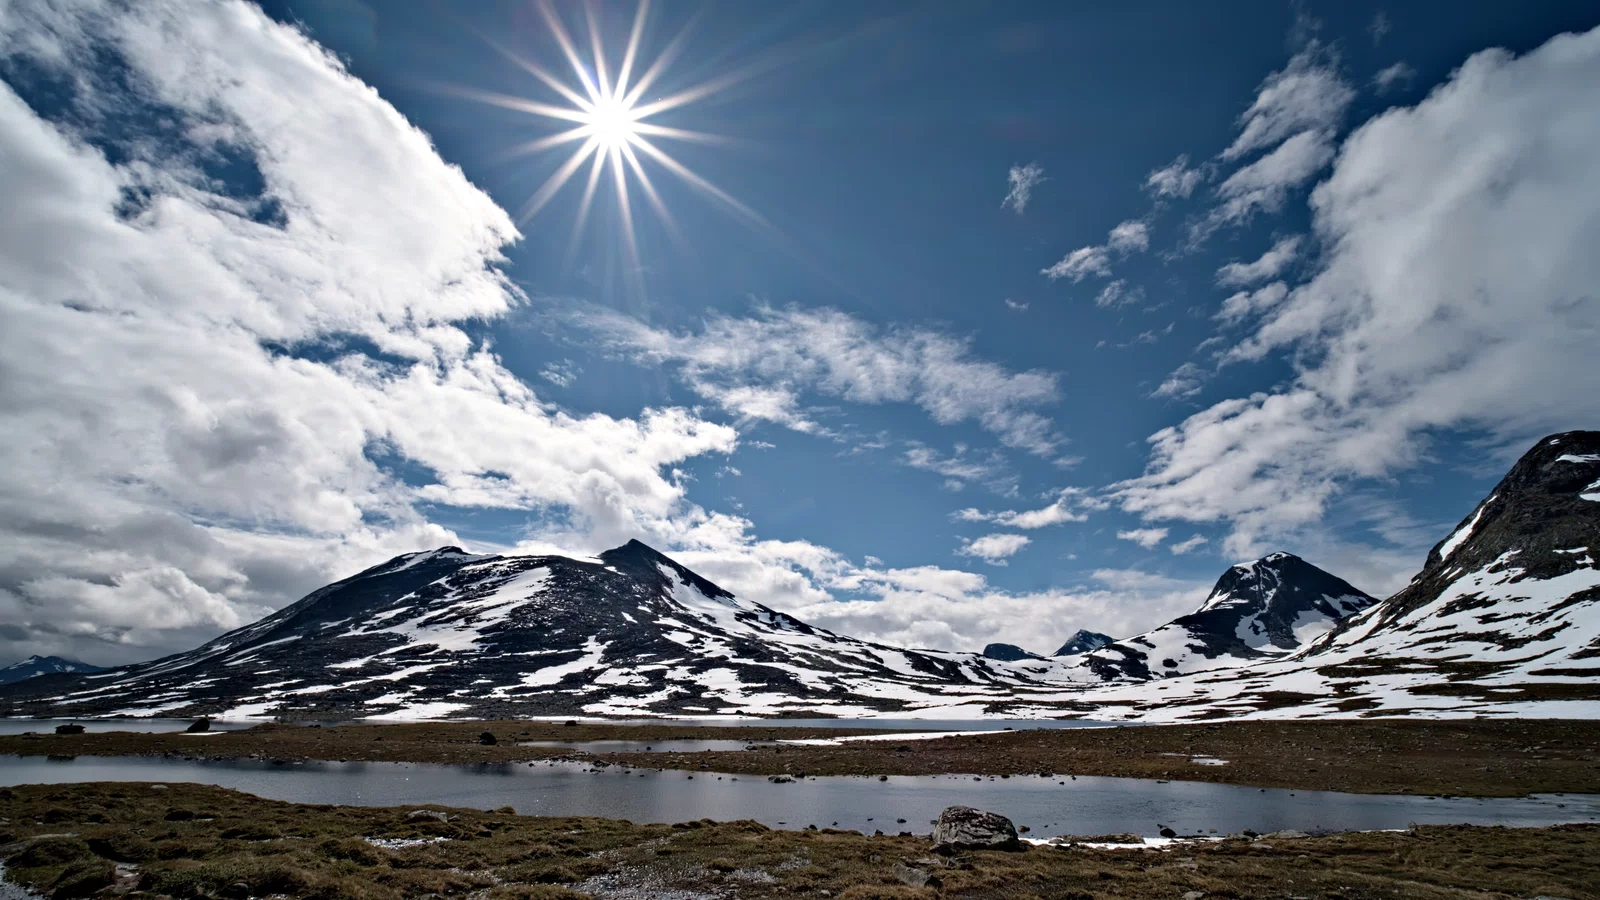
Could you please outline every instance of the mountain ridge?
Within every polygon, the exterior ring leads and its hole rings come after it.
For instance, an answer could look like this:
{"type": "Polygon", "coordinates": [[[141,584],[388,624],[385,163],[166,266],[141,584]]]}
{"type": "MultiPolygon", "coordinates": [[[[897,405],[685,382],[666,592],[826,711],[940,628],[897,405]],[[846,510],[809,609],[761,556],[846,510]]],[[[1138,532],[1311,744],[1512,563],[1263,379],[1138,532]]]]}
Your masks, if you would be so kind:
{"type": "Polygon", "coordinates": [[[1600,715],[1600,567],[1600,432],[1569,432],[1545,438],[1520,458],[1493,492],[1432,549],[1410,585],[1381,602],[1289,552],[1228,568],[1199,609],[1148,631],[1079,654],[1044,658],[1013,647],[1021,658],[899,648],[839,635],[730,592],[636,539],[594,557],[474,555],[452,545],[397,557],[312,592],[292,605],[185,653],[101,672],[57,676],[0,688],[0,713],[11,715],[214,715],[299,718],[417,718],[549,715],[732,715],[1065,716],[1120,721],[1182,721],[1234,716],[1489,715],[1600,715]]]}

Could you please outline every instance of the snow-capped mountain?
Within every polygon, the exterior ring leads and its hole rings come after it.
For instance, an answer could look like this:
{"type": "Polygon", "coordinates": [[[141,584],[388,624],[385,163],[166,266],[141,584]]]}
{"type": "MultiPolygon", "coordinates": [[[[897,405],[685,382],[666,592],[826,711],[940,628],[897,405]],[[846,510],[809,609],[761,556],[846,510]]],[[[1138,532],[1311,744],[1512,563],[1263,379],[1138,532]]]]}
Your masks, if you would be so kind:
{"type": "Polygon", "coordinates": [[[93,666],[85,663],[54,656],[42,656],[34,655],[20,662],[0,668],[0,684],[10,684],[43,675],[54,674],[89,673],[103,671],[102,667],[93,666]]]}
{"type": "Polygon", "coordinates": [[[474,556],[452,547],[404,556],[317,591],[295,604],[185,654],[92,675],[68,691],[8,693],[10,715],[51,711],[75,715],[199,715],[404,718],[596,714],[778,714],[793,711],[841,715],[1010,700],[1012,687],[1037,678],[978,655],[902,650],[832,634],[759,604],[741,600],[636,540],[590,560],[555,556],[474,556]]]}
{"type": "Polygon", "coordinates": [[[1088,653],[1082,663],[1106,680],[1122,678],[1145,679],[1182,675],[1209,669],[1237,667],[1266,659],[1290,655],[1332,630],[1341,620],[1378,602],[1348,583],[1291,554],[1279,552],[1250,563],[1233,566],[1219,580],[1204,604],[1196,611],[1142,634],[1107,644],[1088,653]]]}
{"type": "Polygon", "coordinates": [[[1489,496],[1429,553],[1423,570],[1402,591],[1342,621],[1333,630],[1294,654],[1247,667],[1163,680],[1159,699],[1143,685],[1110,686],[1094,692],[1102,702],[1125,704],[1127,718],[1166,720],[1228,716],[1323,717],[1341,715],[1508,715],[1600,718],[1600,460],[1600,431],[1562,433],[1541,440],[1519,460],[1489,496]]]}
{"type": "Polygon", "coordinates": [[[1062,657],[1080,655],[1094,651],[1114,642],[1115,638],[1108,635],[1079,629],[1051,656],[1062,657]]]}
{"type": "Polygon", "coordinates": [[[1079,631],[1060,652],[1104,639],[1106,645],[1068,656],[996,659],[977,654],[899,649],[834,634],[730,593],[637,541],[594,557],[469,555],[454,547],[405,555],[314,592],[294,605],[187,653],[120,669],[25,681],[0,688],[0,715],[215,715],[345,719],[554,715],[881,714],[942,718],[985,716],[1071,716],[1114,721],[1167,721],[1237,717],[1525,715],[1600,716],[1600,432],[1571,432],[1539,441],[1476,509],[1430,552],[1422,572],[1404,590],[1380,602],[1296,556],[1282,552],[1227,570],[1199,610],[1125,641],[1079,631]]]}

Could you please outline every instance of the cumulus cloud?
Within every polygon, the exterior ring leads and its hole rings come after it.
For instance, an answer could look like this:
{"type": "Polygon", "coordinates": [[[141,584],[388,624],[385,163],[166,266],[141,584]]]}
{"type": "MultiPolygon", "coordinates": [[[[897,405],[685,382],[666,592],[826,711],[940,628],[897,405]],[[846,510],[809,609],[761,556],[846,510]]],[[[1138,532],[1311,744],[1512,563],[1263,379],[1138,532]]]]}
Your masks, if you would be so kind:
{"type": "Polygon", "coordinates": [[[1029,163],[1025,165],[1016,165],[1011,167],[1008,173],[1008,192],[1002,203],[1002,207],[1008,208],[1021,215],[1030,201],[1034,188],[1046,180],[1043,168],[1036,163],[1029,163]]]}
{"type": "Polygon", "coordinates": [[[1161,544],[1165,539],[1169,530],[1165,528],[1144,528],[1118,531],[1117,538],[1135,543],[1146,549],[1151,549],[1161,544]]]}
{"type": "Polygon", "coordinates": [[[1318,522],[1340,485],[1405,469],[1421,460],[1430,433],[1444,429],[1472,432],[1510,457],[1543,432],[1579,426],[1600,418],[1600,371],[1591,363],[1600,320],[1594,289],[1600,277],[1600,158],[1591,150],[1600,140],[1600,108],[1587,99],[1600,75],[1600,30],[1557,37],[1521,58],[1496,49],[1476,54],[1416,106],[1393,108],[1369,121],[1348,138],[1330,175],[1312,194],[1313,230],[1326,253],[1311,281],[1290,292],[1227,358],[1243,362],[1286,350],[1297,374],[1283,388],[1224,400],[1151,437],[1152,457],[1147,473],[1118,487],[1122,506],[1153,519],[1230,522],[1229,554],[1250,555],[1270,538],[1318,522]]]}
{"type": "Polygon", "coordinates": [[[1023,534],[993,533],[969,541],[955,552],[959,555],[979,558],[991,565],[1007,565],[1006,560],[1031,543],[1031,539],[1023,534]]]}
{"type": "Polygon", "coordinates": [[[789,612],[833,630],[899,645],[973,651],[992,641],[1007,642],[1048,654],[1080,628],[1121,636],[1134,634],[1198,607],[1211,585],[1122,570],[1096,571],[1091,584],[1064,590],[1012,593],[994,590],[979,576],[952,577],[946,570],[928,568],[879,571],[861,577],[869,598],[845,601],[828,601],[792,607],[789,612]]]}
{"type": "Polygon", "coordinates": [[[1272,247],[1256,260],[1248,263],[1233,262],[1225,265],[1217,270],[1217,284],[1226,287],[1240,287],[1277,277],[1296,259],[1303,239],[1300,235],[1279,238],[1272,247]]]}
{"type": "Polygon", "coordinates": [[[1204,174],[1199,168],[1189,168],[1189,156],[1180,154],[1172,163],[1149,172],[1144,187],[1158,198],[1174,197],[1187,199],[1204,178],[1204,174]]]}
{"type": "Polygon", "coordinates": [[[1026,312],[1029,306],[1028,302],[1020,302],[1010,298],[1006,298],[1004,302],[1007,308],[1015,312],[1026,312]]]}
{"type": "Polygon", "coordinates": [[[597,334],[610,347],[640,361],[675,366],[691,391],[744,419],[769,421],[805,432],[820,427],[804,404],[807,392],[859,404],[914,403],[941,425],[973,420],[1009,446],[1040,455],[1050,455],[1060,443],[1053,421],[1034,410],[1058,402],[1057,375],[1039,370],[1016,372],[972,355],[968,341],[925,328],[882,328],[835,309],[761,308],[748,317],[718,316],[706,320],[698,331],[676,331],[652,327],[634,318],[595,308],[568,317],[568,322],[597,334]]]}
{"type": "Polygon", "coordinates": [[[1040,271],[1051,280],[1068,279],[1076,284],[1091,275],[1104,277],[1110,274],[1113,255],[1121,257],[1146,250],[1149,245],[1148,227],[1143,221],[1129,220],[1119,224],[1110,231],[1105,244],[1082,247],[1071,252],[1051,266],[1040,271]]]}
{"type": "Polygon", "coordinates": [[[559,511],[598,539],[632,533],[683,509],[682,490],[662,469],[691,456],[732,451],[738,435],[681,410],[653,410],[636,419],[568,415],[544,402],[455,324],[504,314],[522,300],[498,270],[502,247],[519,237],[509,217],[436,153],[427,137],[298,31],[272,23],[252,4],[24,0],[0,12],[0,291],[0,412],[8,437],[0,446],[0,612],[7,652],[59,652],[114,663],[179,648],[256,617],[334,578],[398,553],[456,540],[417,511],[419,501],[559,511]],[[11,86],[43,83],[62,86],[41,114],[11,86]],[[403,461],[418,479],[401,480],[389,465],[403,461]]]}

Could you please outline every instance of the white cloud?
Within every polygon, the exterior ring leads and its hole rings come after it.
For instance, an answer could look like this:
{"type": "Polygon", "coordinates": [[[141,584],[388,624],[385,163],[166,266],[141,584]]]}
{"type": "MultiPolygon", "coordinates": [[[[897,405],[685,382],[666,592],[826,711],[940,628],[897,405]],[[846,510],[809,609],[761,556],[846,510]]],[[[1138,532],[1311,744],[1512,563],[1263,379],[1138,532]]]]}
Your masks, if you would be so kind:
{"type": "Polygon", "coordinates": [[[1149,245],[1148,227],[1143,221],[1129,220],[1116,225],[1108,235],[1107,246],[1112,251],[1123,254],[1145,251],[1149,245]]]}
{"type": "Polygon", "coordinates": [[[1144,528],[1118,531],[1116,538],[1133,542],[1146,549],[1151,549],[1161,544],[1165,539],[1168,533],[1168,528],[1144,528]]]}
{"type": "Polygon", "coordinates": [[[1181,155],[1166,166],[1149,172],[1144,187],[1158,198],[1174,197],[1188,198],[1204,178],[1204,174],[1200,169],[1188,167],[1189,159],[1187,155],[1181,155]]]}
{"type": "Polygon", "coordinates": [[[955,552],[959,555],[979,558],[992,565],[1006,565],[1006,560],[1031,543],[1031,538],[1020,534],[993,533],[969,541],[955,552]]]}
{"type": "Polygon", "coordinates": [[[1241,224],[1248,221],[1258,212],[1278,212],[1282,207],[1290,190],[1306,183],[1333,159],[1334,151],[1334,133],[1326,130],[1308,130],[1295,134],[1255,161],[1237,170],[1218,186],[1217,194],[1223,201],[1207,221],[1213,227],[1219,224],[1241,224]]]}
{"type": "Polygon", "coordinates": [[[1046,180],[1043,169],[1036,162],[1023,165],[1013,165],[1008,172],[1008,193],[1002,203],[1002,207],[1011,209],[1021,216],[1030,201],[1033,189],[1046,180]]]}
{"type": "Polygon", "coordinates": [[[1102,308],[1114,308],[1143,302],[1145,295],[1142,287],[1129,288],[1124,279],[1117,279],[1107,284],[1097,295],[1095,301],[1096,306],[1102,308]]]}
{"type": "Polygon", "coordinates": [[[960,490],[969,482],[981,482],[997,493],[1008,493],[1015,489],[1016,480],[1000,453],[970,453],[964,445],[956,445],[954,454],[946,456],[924,445],[913,443],[902,456],[903,463],[911,468],[934,473],[945,478],[948,489],[960,490]]]}
{"type": "Polygon", "coordinates": [[[1335,491],[1353,479],[1381,477],[1419,462],[1429,434],[1444,429],[1476,433],[1509,456],[1540,435],[1600,418],[1600,371],[1592,365],[1600,311],[1593,299],[1600,272],[1600,180],[1600,107],[1588,99],[1600,77],[1600,30],[1555,38],[1522,58],[1493,50],[1474,55],[1444,84],[1414,107],[1393,108],[1366,123],[1346,140],[1330,177],[1312,193],[1315,235],[1327,251],[1314,278],[1276,305],[1257,331],[1227,355],[1237,361],[1288,351],[1298,375],[1284,388],[1223,401],[1154,436],[1147,474],[1119,486],[1121,504],[1147,518],[1231,522],[1228,553],[1245,556],[1268,540],[1318,522],[1335,491]]]}
{"type": "Polygon", "coordinates": [[[1375,89],[1380,95],[1385,94],[1398,86],[1409,85],[1416,75],[1416,71],[1402,60],[1380,70],[1373,76],[1372,83],[1375,89]]]}
{"type": "Polygon", "coordinates": [[[1183,541],[1171,544],[1168,548],[1171,553],[1175,555],[1185,555],[1208,543],[1208,538],[1197,534],[1183,541]]]}
{"type": "Polygon", "coordinates": [[[1096,245],[1079,248],[1069,253],[1065,257],[1040,272],[1052,280],[1066,278],[1077,283],[1089,275],[1104,276],[1110,275],[1110,255],[1105,247],[1096,245]]]}
{"type": "Polygon", "coordinates": [[[1235,161],[1251,153],[1275,147],[1295,135],[1307,133],[1329,133],[1334,132],[1356,94],[1338,73],[1338,60],[1324,47],[1314,42],[1293,57],[1285,68],[1268,76],[1262,83],[1252,104],[1240,118],[1241,131],[1234,141],[1218,158],[1223,161],[1235,161]]]}
{"type": "Polygon", "coordinates": [[[1109,232],[1106,244],[1078,248],[1040,272],[1052,280],[1066,278],[1076,283],[1091,275],[1104,277],[1110,275],[1112,255],[1125,256],[1146,250],[1149,244],[1147,224],[1137,220],[1129,220],[1118,224],[1109,232]]]}
{"type": "Polygon", "coordinates": [[[1151,396],[1156,398],[1185,399],[1199,393],[1207,376],[1204,370],[1194,362],[1185,362],[1176,369],[1152,392],[1151,396]]]}
{"type": "Polygon", "coordinates": [[[1019,302],[1007,297],[1004,302],[1007,308],[1016,312],[1025,312],[1029,307],[1028,302],[1019,302]]]}
{"type": "Polygon", "coordinates": [[[1368,31],[1374,46],[1377,46],[1392,29],[1391,23],[1385,11],[1379,10],[1374,15],[1368,26],[1368,31]]]}
{"type": "Polygon", "coordinates": [[[0,11],[0,58],[68,86],[73,114],[61,122],[43,120],[5,83],[0,93],[0,413],[8,438],[0,444],[0,614],[6,651],[59,652],[114,663],[187,646],[396,553],[456,540],[416,510],[418,500],[561,512],[599,541],[675,515],[684,509],[681,488],[661,470],[691,456],[733,450],[737,434],[676,409],[649,412],[635,420],[569,415],[547,405],[453,323],[507,313],[522,298],[497,270],[502,247],[518,236],[508,216],[437,155],[426,136],[297,31],[273,23],[251,4],[29,0],[0,11]],[[205,169],[219,157],[259,170],[259,192],[225,184],[205,169]],[[418,490],[376,460],[400,460],[431,479],[418,490]],[[382,359],[354,348],[352,334],[384,350],[382,359]],[[144,134],[143,121],[173,126],[144,134]]]}
{"type": "Polygon", "coordinates": [[[749,317],[716,316],[705,321],[699,332],[676,332],[652,327],[634,318],[604,310],[590,309],[568,314],[566,321],[599,334],[612,348],[636,360],[677,365],[684,381],[694,392],[742,418],[775,422],[802,432],[820,427],[803,405],[806,391],[859,404],[916,403],[941,425],[973,420],[1009,446],[1044,456],[1054,451],[1060,442],[1052,420],[1033,410],[1058,402],[1057,375],[1039,370],[1016,372],[972,356],[969,342],[924,328],[880,328],[848,314],[832,309],[759,309],[749,317]]]}
{"type": "Polygon", "coordinates": [[[1274,278],[1284,271],[1296,258],[1303,240],[1301,236],[1295,235],[1278,239],[1271,248],[1255,261],[1248,263],[1228,263],[1217,270],[1217,284],[1226,287],[1239,287],[1274,278]]]}
{"type": "Polygon", "coordinates": [[[1288,294],[1288,286],[1279,280],[1254,291],[1240,291],[1226,298],[1215,318],[1231,324],[1267,310],[1281,302],[1288,294]]]}
{"type": "Polygon", "coordinates": [[[1109,504],[1102,499],[1088,495],[1082,488],[1069,487],[1060,490],[1056,500],[1049,505],[1039,509],[1020,511],[1010,510],[988,513],[972,508],[959,510],[953,516],[956,520],[971,522],[990,522],[1013,528],[1032,529],[1070,522],[1081,522],[1087,520],[1087,511],[1105,509],[1109,504]]]}

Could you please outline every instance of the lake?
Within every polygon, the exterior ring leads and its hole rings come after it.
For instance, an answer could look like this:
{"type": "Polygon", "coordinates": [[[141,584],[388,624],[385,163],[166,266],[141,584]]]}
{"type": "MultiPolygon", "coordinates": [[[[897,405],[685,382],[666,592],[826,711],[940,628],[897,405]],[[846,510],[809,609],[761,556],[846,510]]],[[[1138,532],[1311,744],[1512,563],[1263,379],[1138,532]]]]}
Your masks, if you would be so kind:
{"type": "Polygon", "coordinates": [[[939,776],[823,777],[776,785],[762,777],[611,768],[594,771],[584,763],[554,762],[462,766],[371,762],[308,762],[276,765],[260,760],[216,761],[81,756],[67,761],[33,757],[0,757],[0,784],[126,781],[207,783],[293,802],[375,806],[437,804],[487,809],[510,806],[527,815],[585,815],[660,823],[700,819],[753,819],[772,827],[801,828],[812,825],[870,831],[927,833],[932,819],[947,805],[969,805],[997,812],[1032,828],[1032,837],[1130,832],[1153,836],[1163,824],[1185,833],[1296,830],[1314,832],[1405,828],[1410,823],[1528,826],[1600,821],[1600,795],[1542,795],[1522,798],[1456,799],[1278,790],[1191,782],[1081,776],[1077,778],[939,776]]]}

